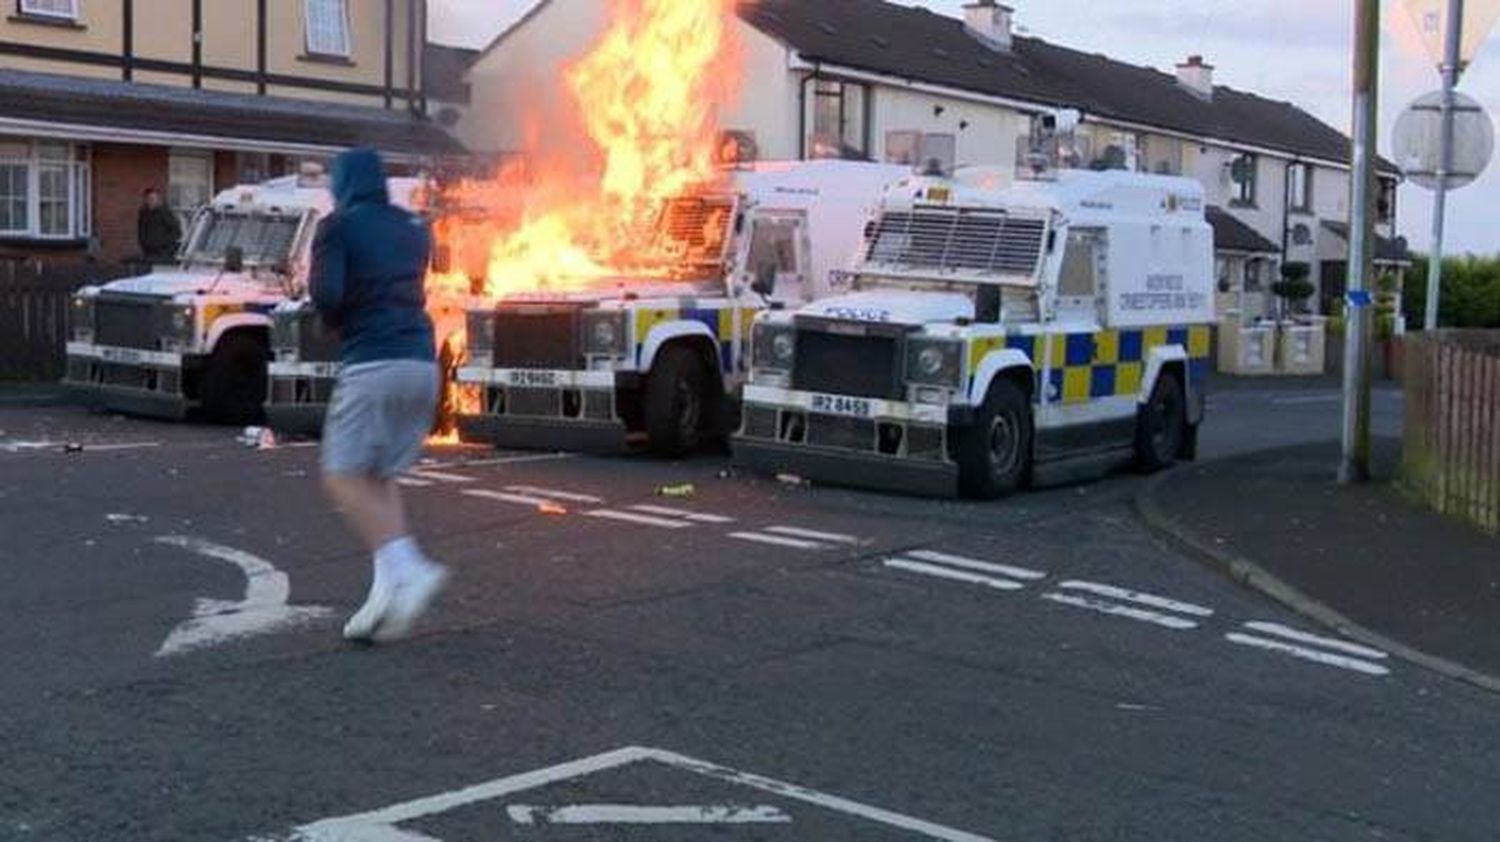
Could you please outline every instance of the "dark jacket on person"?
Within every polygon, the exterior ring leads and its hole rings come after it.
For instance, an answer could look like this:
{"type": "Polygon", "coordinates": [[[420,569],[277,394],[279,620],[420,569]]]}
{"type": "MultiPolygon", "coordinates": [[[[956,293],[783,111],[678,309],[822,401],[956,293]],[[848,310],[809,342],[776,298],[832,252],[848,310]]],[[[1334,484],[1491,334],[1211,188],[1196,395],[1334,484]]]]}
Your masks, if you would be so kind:
{"type": "Polygon", "coordinates": [[[315,239],[310,277],[311,298],[325,323],[342,334],[342,363],[349,365],[385,360],[435,360],[434,329],[425,309],[424,281],[432,241],[426,224],[418,217],[390,203],[383,163],[372,149],[350,150],[336,159],[332,171],[332,189],[337,210],[321,222],[315,239]]]}
{"type": "Polygon", "coordinates": [[[142,204],[138,212],[137,226],[138,240],[142,253],[147,259],[159,261],[173,259],[178,250],[182,236],[181,226],[175,213],[162,204],[154,208],[142,204]]]}

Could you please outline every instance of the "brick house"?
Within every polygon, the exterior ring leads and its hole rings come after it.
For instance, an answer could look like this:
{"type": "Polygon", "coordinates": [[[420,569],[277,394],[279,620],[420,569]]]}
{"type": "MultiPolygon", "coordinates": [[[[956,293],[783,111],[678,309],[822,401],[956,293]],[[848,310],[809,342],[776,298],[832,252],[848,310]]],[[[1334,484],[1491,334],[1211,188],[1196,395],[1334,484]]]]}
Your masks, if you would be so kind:
{"type": "Polygon", "coordinates": [[[325,160],[348,145],[374,145],[400,167],[414,170],[433,156],[459,154],[463,149],[426,115],[426,1],[420,0],[7,0],[14,7],[0,21],[0,259],[66,263],[76,261],[121,262],[138,254],[134,219],[145,187],[163,188],[171,208],[185,215],[226,187],[294,172],[302,160],[325,160]]]}

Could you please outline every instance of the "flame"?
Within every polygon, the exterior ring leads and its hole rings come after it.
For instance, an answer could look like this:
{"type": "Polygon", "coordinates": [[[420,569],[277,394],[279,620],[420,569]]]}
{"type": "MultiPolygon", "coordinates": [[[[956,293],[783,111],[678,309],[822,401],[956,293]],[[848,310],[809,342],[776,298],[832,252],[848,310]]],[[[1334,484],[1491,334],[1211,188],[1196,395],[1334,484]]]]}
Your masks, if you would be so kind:
{"type": "MultiPolygon", "coordinates": [[[[533,148],[523,162],[507,165],[491,181],[462,183],[443,197],[452,205],[484,209],[478,218],[451,220],[437,226],[437,242],[464,261],[469,273],[483,279],[472,292],[494,300],[516,292],[580,289],[604,278],[660,275],[664,256],[651,253],[650,224],[666,199],[718,182],[719,113],[739,91],[740,57],[733,27],[735,0],[610,0],[608,28],[588,53],[566,68],[557,91],[537,91],[539,113],[555,98],[567,103],[588,153],[580,159],[533,148]]],[[[435,288],[449,290],[468,288],[461,278],[434,277],[435,288]]]]}
{"type": "MultiPolygon", "coordinates": [[[[536,116],[561,100],[586,154],[569,155],[556,151],[569,143],[543,143],[540,131],[523,157],[505,164],[492,178],[448,184],[435,199],[437,218],[432,228],[441,259],[427,280],[429,307],[446,348],[445,360],[463,360],[463,302],[491,301],[522,292],[580,290],[605,280],[660,278],[669,274],[676,252],[666,253],[652,234],[653,224],[668,199],[718,184],[719,115],[738,93],[741,62],[734,27],[736,0],[609,0],[609,24],[592,49],[565,69],[557,91],[538,90],[532,113],[520,117],[527,126],[540,125],[536,116]]],[[[453,442],[452,412],[478,410],[479,395],[461,395],[450,369],[441,430],[429,443],[453,442]]]]}

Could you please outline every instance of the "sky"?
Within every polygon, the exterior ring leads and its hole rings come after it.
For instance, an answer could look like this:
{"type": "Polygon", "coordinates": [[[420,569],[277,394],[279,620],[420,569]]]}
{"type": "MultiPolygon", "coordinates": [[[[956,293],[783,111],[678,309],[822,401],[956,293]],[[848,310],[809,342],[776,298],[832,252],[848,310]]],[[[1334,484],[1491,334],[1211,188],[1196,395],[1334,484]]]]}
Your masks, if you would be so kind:
{"type": "MultiPolygon", "coordinates": [[[[1168,70],[1191,54],[1199,54],[1216,67],[1216,82],[1295,103],[1347,132],[1351,109],[1353,4],[1347,0],[1112,0],[1007,0],[1023,32],[1072,48],[1105,53],[1117,59],[1168,70]]],[[[1436,67],[1419,40],[1400,0],[1386,0],[1383,26],[1380,146],[1388,154],[1395,118],[1408,101],[1441,85],[1436,67]]],[[[1500,165],[1492,165],[1480,180],[1449,197],[1449,252],[1500,253],[1500,165]]],[[[434,40],[480,47],[532,5],[532,0],[430,0],[434,40]]],[[[1480,101],[1492,115],[1500,114],[1500,35],[1498,31],[1480,48],[1459,89],[1480,101]]],[[[1403,187],[1399,208],[1401,232],[1415,250],[1427,252],[1431,242],[1431,194],[1410,185],[1403,187]]],[[[908,5],[925,5],[940,13],[958,16],[964,0],[906,0],[908,5]]]]}

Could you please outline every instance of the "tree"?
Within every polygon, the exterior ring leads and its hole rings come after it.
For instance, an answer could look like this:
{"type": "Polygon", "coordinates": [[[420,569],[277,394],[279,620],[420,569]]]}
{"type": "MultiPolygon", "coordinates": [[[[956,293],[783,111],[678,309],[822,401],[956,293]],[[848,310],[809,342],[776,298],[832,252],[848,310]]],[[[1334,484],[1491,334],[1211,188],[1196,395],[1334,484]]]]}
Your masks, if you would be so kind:
{"type": "MultiPolygon", "coordinates": [[[[1481,257],[1469,255],[1445,259],[1439,319],[1439,326],[1457,328],[1500,328],[1500,257],[1481,257]]],[[[1425,315],[1428,260],[1424,255],[1413,255],[1413,266],[1408,272],[1404,292],[1405,310],[1409,324],[1419,326],[1424,323],[1425,315]]]]}

